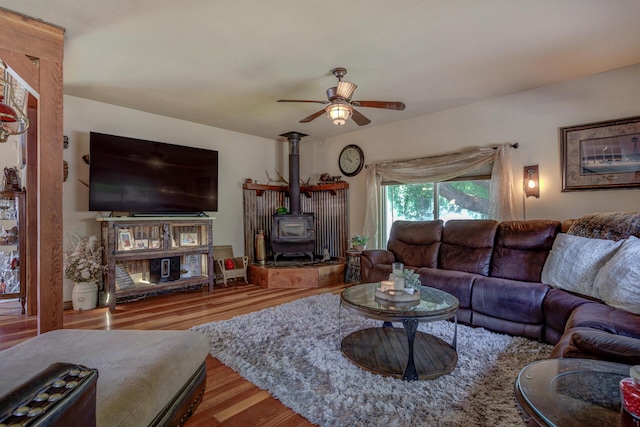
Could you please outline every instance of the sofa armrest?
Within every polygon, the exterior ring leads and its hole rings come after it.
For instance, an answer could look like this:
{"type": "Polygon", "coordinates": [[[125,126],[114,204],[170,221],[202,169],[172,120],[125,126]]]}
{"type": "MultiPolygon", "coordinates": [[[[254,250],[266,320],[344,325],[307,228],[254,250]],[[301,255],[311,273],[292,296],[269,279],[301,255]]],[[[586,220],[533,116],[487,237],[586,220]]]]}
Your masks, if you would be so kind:
{"type": "Polygon", "coordinates": [[[98,375],[97,370],[77,365],[65,363],[55,363],[6,394],[0,397],[0,425],[18,425],[28,420],[30,425],[37,426],[62,425],[96,426],[96,386],[98,375]]]}
{"type": "Polygon", "coordinates": [[[388,250],[375,249],[363,251],[360,257],[361,273],[361,277],[364,282],[374,282],[382,280],[387,280],[391,271],[391,265],[396,259],[394,253],[388,250]]]}
{"type": "Polygon", "coordinates": [[[395,256],[393,252],[387,250],[379,249],[372,250],[366,250],[362,252],[361,257],[361,264],[364,263],[367,267],[371,267],[378,264],[382,264],[389,265],[395,262],[395,256]]]}
{"type": "Polygon", "coordinates": [[[599,359],[620,363],[634,365],[640,364],[640,339],[617,335],[602,331],[597,331],[578,331],[573,333],[571,339],[571,345],[575,347],[579,352],[593,357],[599,359]]]}

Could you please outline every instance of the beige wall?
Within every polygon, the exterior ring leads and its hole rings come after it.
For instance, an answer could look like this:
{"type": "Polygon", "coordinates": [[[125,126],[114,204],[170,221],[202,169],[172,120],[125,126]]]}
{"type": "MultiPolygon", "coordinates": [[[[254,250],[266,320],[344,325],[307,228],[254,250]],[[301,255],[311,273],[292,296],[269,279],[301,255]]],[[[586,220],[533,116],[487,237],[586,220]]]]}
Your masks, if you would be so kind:
{"type": "MultiPolygon", "coordinates": [[[[386,160],[412,158],[454,151],[474,146],[486,146],[507,142],[520,142],[520,148],[513,151],[513,172],[519,217],[523,218],[522,183],[523,165],[539,164],[541,180],[541,195],[539,199],[529,198],[524,202],[527,219],[546,218],[562,220],[594,212],[625,211],[640,211],[640,190],[622,190],[561,192],[560,144],[558,137],[558,128],[568,126],[640,115],[640,64],[568,82],[529,91],[481,103],[388,125],[368,128],[312,145],[306,145],[314,154],[305,157],[302,176],[314,173],[328,172],[333,175],[340,175],[337,160],[340,151],[346,144],[357,144],[364,150],[366,164],[386,160]]],[[[364,170],[358,176],[346,179],[350,185],[350,225],[352,233],[361,232],[363,224],[365,175],[364,170]]]]}
{"type": "MultiPolygon", "coordinates": [[[[208,214],[214,217],[214,245],[233,245],[234,253],[244,254],[242,182],[248,177],[263,179],[265,169],[273,170],[276,166],[276,154],[281,144],[271,140],[151,114],[70,96],[64,96],[64,135],[69,136],[69,148],[64,151],[64,158],[69,164],[69,176],[63,187],[65,250],[69,247],[69,235],[86,236],[99,233],[99,226],[95,218],[109,213],[88,212],[88,188],[79,181],[89,182],[89,168],[80,158],[89,151],[89,132],[93,131],[150,140],[217,150],[219,151],[219,210],[208,214]]],[[[71,283],[65,283],[65,302],[71,299],[71,283]]]]}
{"type": "MultiPolygon", "coordinates": [[[[640,211],[640,190],[589,191],[561,193],[560,150],[558,136],[558,127],[640,115],[640,65],[563,83],[473,105],[378,127],[373,126],[360,130],[350,123],[355,132],[323,141],[314,140],[313,135],[303,139],[300,145],[301,178],[316,182],[321,172],[340,175],[337,160],[340,151],[346,144],[359,144],[364,151],[367,164],[385,160],[411,158],[506,142],[519,142],[521,147],[513,152],[514,179],[519,217],[523,217],[524,204],[527,219],[548,218],[561,220],[592,212],[617,211],[640,211]],[[539,163],[541,179],[541,199],[528,198],[523,204],[521,192],[522,166],[539,163]]],[[[89,130],[220,150],[220,211],[215,214],[215,241],[219,244],[232,244],[236,253],[243,253],[242,195],[241,182],[247,177],[266,182],[265,170],[274,175],[277,167],[286,178],[288,149],[286,143],[260,138],[73,97],[64,96],[64,134],[70,137],[70,146],[63,155],[70,165],[69,178],[64,185],[64,234],[74,233],[83,236],[99,232],[95,219],[98,213],[88,212],[88,189],[77,180],[88,182],[88,167],[80,159],[88,150],[89,130]]],[[[361,232],[363,223],[365,178],[363,171],[358,176],[346,179],[350,185],[350,227],[352,233],[361,232]]],[[[295,129],[304,133],[304,124],[295,129]]]]}

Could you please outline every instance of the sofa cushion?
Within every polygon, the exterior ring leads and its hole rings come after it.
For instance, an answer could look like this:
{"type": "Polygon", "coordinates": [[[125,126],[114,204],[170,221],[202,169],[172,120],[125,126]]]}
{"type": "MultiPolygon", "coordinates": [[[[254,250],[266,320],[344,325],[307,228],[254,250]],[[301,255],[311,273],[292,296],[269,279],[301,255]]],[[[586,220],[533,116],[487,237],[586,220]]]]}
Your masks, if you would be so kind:
{"type": "Polygon", "coordinates": [[[594,286],[596,294],[608,305],[628,311],[636,314],[640,314],[640,269],[638,265],[640,258],[640,240],[634,236],[630,236],[627,240],[623,241],[622,245],[618,251],[610,258],[600,270],[596,276],[594,286]]]}
{"type": "Polygon", "coordinates": [[[442,233],[443,223],[440,219],[436,221],[396,221],[392,224],[387,249],[395,254],[395,261],[404,263],[405,266],[426,267],[436,267],[442,233]]]}
{"type": "Polygon", "coordinates": [[[541,283],[521,282],[505,279],[481,277],[475,280],[473,284],[471,304],[473,312],[472,317],[472,325],[482,327],[496,332],[527,337],[533,339],[542,340],[544,332],[544,318],[542,310],[542,303],[549,287],[541,283]]]}
{"type": "Polygon", "coordinates": [[[498,222],[493,220],[451,220],[446,223],[442,233],[442,242],[438,256],[438,267],[447,270],[455,270],[488,276],[498,222]]]}
{"type": "Polygon", "coordinates": [[[545,320],[545,341],[551,344],[556,344],[564,332],[568,320],[574,309],[580,305],[594,301],[559,289],[551,288],[547,293],[543,302],[543,313],[545,320]]]}
{"type": "Polygon", "coordinates": [[[600,330],[615,334],[627,336],[634,338],[640,338],[640,318],[636,315],[626,311],[614,308],[598,302],[591,302],[579,306],[574,309],[566,324],[565,331],[577,327],[583,327],[600,330]]]}
{"type": "Polygon", "coordinates": [[[498,225],[495,244],[491,261],[490,276],[522,281],[535,282],[540,282],[542,268],[555,239],[560,230],[561,222],[549,220],[530,220],[528,221],[503,221],[498,225]]]}
{"type": "Polygon", "coordinates": [[[523,323],[542,324],[544,320],[542,309],[544,297],[550,288],[542,283],[521,282],[505,279],[481,277],[475,280],[473,284],[471,304],[474,312],[479,312],[497,318],[523,323]]]}
{"type": "Polygon", "coordinates": [[[463,323],[471,323],[471,291],[474,280],[482,276],[464,272],[423,267],[415,271],[420,275],[421,285],[432,287],[442,290],[455,296],[459,301],[458,320],[463,323]]]}
{"type": "Polygon", "coordinates": [[[584,354],[591,354],[599,358],[608,360],[619,363],[630,364],[636,364],[640,363],[640,339],[637,339],[594,330],[580,330],[570,334],[572,345],[584,354]]]}
{"type": "Polygon", "coordinates": [[[640,339],[633,338],[596,330],[584,327],[577,327],[567,330],[550,354],[550,358],[575,358],[604,360],[631,365],[640,364],[640,339]]]}
{"type": "Polygon", "coordinates": [[[557,288],[597,298],[594,288],[594,283],[597,273],[621,246],[622,242],[600,239],[593,239],[561,233],[557,235],[552,248],[542,270],[541,278],[542,282],[557,288]]]}

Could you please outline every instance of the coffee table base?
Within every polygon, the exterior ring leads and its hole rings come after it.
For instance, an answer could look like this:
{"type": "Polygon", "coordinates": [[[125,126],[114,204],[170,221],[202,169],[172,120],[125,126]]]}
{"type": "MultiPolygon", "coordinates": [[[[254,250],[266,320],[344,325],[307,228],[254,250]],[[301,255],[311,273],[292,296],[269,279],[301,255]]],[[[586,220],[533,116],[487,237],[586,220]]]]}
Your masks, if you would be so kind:
{"type": "MultiPolygon", "coordinates": [[[[355,364],[364,369],[380,375],[404,379],[406,369],[409,358],[408,350],[409,346],[406,332],[404,328],[381,327],[355,331],[343,339],[341,346],[343,354],[355,364]]],[[[454,347],[437,337],[419,331],[415,333],[414,344],[414,356],[415,370],[419,380],[433,379],[450,372],[455,368],[458,358],[454,347]]]]}

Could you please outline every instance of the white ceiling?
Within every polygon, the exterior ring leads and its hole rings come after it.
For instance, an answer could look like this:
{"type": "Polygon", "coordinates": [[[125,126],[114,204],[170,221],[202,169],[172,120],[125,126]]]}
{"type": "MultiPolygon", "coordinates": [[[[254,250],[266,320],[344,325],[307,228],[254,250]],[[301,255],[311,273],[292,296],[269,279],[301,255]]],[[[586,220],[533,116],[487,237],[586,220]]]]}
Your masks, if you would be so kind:
{"type": "Polygon", "coordinates": [[[358,108],[373,121],[368,127],[406,119],[635,64],[640,63],[640,0],[361,0],[337,1],[325,0],[0,0],[1,7],[65,27],[64,94],[72,95],[272,139],[294,129],[318,140],[360,129],[352,120],[340,128],[323,116],[306,125],[297,122],[324,107],[313,103],[276,103],[277,99],[326,100],[325,90],[337,83],[330,70],[338,65],[349,69],[345,80],[358,84],[353,100],[403,101],[408,107],[403,111],[358,108]]]}

